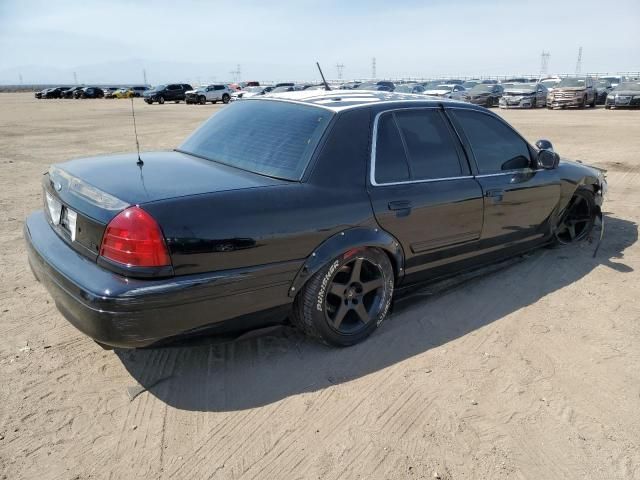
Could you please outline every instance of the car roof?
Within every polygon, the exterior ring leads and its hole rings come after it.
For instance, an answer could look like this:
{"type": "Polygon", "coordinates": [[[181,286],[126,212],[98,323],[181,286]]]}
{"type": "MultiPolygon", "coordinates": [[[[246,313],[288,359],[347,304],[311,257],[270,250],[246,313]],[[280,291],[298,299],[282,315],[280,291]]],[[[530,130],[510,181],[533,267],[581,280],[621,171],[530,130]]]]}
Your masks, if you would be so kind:
{"type": "Polygon", "coordinates": [[[333,90],[329,91],[307,90],[270,94],[257,98],[253,97],[247,100],[255,101],[270,100],[305,104],[325,108],[337,112],[349,109],[361,108],[384,103],[397,103],[401,104],[414,103],[431,104],[435,105],[442,104],[451,104],[469,106],[468,103],[420,94],[414,94],[393,92],[362,90],[333,90]]]}

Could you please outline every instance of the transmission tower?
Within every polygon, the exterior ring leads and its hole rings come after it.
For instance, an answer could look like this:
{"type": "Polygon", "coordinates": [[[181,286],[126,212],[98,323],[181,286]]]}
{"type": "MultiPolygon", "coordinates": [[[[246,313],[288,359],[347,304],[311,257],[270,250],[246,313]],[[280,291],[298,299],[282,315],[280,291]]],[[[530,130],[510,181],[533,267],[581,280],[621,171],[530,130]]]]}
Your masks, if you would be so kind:
{"type": "Polygon", "coordinates": [[[146,69],[143,69],[142,74],[143,72],[143,79],[144,85],[147,85],[147,78],[146,69]]]}
{"type": "Polygon", "coordinates": [[[237,82],[240,80],[241,76],[241,67],[239,63],[236,68],[236,70],[231,71],[230,74],[233,75],[234,81],[237,82]]]}
{"type": "Polygon", "coordinates": [[[78,84],[77,79],[77,75],[75,71],[73,72],[74,84],[76,85],[78,84]]]}
{"type": "Polygon", "coordinates": [[[541,78],[547,75],[548,71],[548,66],[549,62],[550,54],[549,52],[542,51],[541,56],[540,70],[540,74],[539,77],[541,78]]]}
{"type": "Polygon", "coordinates": [[[21,86],[23,83],[23,77],[21,73],[19,75],[19,82],[21,86]]]}
{"type": "Polygon", "coordinates": [[[372,58],[371,69],[371,78],[374,79],[377,77],[376,72],[376,58],[374,57],[372,58]]]}
{"type": "Polygon", "coordinates": [[[342,80],[343,71],[345,66],[344,64],[338,63],[337,65],[336,63],[337,75],[338,80],[342,80]]]}
{"type": "Polygon", "coordinates": [[[576,75],[579,75],[581,73],[582,65],[582,57],[583,47],[581,46],[580,45],[578,53],[578,57],[576,65],[576,72],[575,70],[576,75]]]}

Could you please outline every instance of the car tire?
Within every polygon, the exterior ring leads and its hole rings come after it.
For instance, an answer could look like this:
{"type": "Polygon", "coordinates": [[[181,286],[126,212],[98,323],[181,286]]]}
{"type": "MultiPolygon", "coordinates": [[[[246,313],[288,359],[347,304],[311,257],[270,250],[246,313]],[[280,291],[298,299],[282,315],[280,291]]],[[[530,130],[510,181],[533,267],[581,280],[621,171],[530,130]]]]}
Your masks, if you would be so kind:
{"type": "Polygon", "coordinates": [[[585,108],[587,103],[587,95],[583,96],[581,103],[578,106],[579,109],[585,108]]]}
{"type": "Polygon", "coordinates": [[[593,192],[585,188],[578,188],[574,194],[565,212],[553,231],[554,238],[552,242],[556,245],[566,245],[579,242],[587,238],[591,232],[594,226],[597,213],[597,208],[593,192]]]}
{"type": "Polygon", "coordinates": [[[230,96],[228,94],[224,94],[222,97],[222,101],[224,104],[228,104],[230,100],[230,96]]]}
{"type": "Polygon", "coordinates": [[[368,337],[385,319],[392,301],[394,285],[394,270],[387,254],[381,250],[374,248],[364,248],[357,250],[350,250],[334,259],[313,275],[296,297],[293,308],[292,322],[307,335],[328,345],[344,347],[356,344],[368,337]]]}
{"type": "Polygon", "coordinates": [[[160,104],[164,104],[165,102],[165,100],[163,96],[159,96],[161,97],[158,97],[158,103],[160,104]]]}
{"type": "Polygon", "coordinates": [[[595,95],[590,105],[591,108],[595,108],[596,106],[597,98],[595,95]]]}
{"type": "Polygon", "coordinates": [[[199,104],[204,105],[206,104],[206,97],[203,95],[202,95],[198,97],[199,104]]]}

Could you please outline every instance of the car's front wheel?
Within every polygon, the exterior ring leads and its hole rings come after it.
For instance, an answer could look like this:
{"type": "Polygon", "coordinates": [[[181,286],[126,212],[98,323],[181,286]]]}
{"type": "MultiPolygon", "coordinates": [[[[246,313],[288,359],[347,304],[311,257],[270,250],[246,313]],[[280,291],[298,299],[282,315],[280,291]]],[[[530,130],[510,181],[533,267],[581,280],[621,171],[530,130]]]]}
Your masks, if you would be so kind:
{"type": "Polygon", "coordinates": [[[328,344],[341,347],[353,345],[365,339],[379,326],[386,317],[392,300],[394,285],[394,271],[386,252],[373,248],[364,248],[356,250],[350,250],[333,260],[314,275],[305,285],[296,298],[293,309],[293,323],[308,335],[328,344]]]}
{"type": "Polygon", "coordinates": [[[584,189],[578,189],[572,198],[554,233],[556,244],[564,245],[578,242],[585,239],[591,232],[594,226],[597,213],[594,195],[591,191],[584,189]]]}
{"type": "Polygon", "coordinates": [[[222,101],[224,104],[228,104],[230,100],[230,96],[228,94],[224,94],[222,97],[222,101]]]}
{"type": "Polygon", "coordinates": [[[158,103],[160,104],[164,104],[165,102],[165,100],[163,96],[159,96],[158,99],[158,103]]]}
{"type": "Polygon", "coordinates": [[[200,95],[198,99],[200,104],[203,105],[207,104],[206,103],[206,97],[204,95],[200,95]]]}

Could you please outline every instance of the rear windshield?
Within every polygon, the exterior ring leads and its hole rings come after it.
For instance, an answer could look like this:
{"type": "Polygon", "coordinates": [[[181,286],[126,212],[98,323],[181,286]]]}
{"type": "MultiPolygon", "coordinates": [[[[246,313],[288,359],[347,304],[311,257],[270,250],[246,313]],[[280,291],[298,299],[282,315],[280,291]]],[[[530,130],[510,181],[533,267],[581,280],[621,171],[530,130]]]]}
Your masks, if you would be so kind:
{"type": "Polygon", "coordinates": [[[291,180],[300,180],[311,157],[333,114],[331,111],[317,107],[277,101],[261,100],[248,100],[232,104],[213,116],[199,128],[179,147],[178,151],[198,156],[219,163],[267,176],[291,180]]]}

